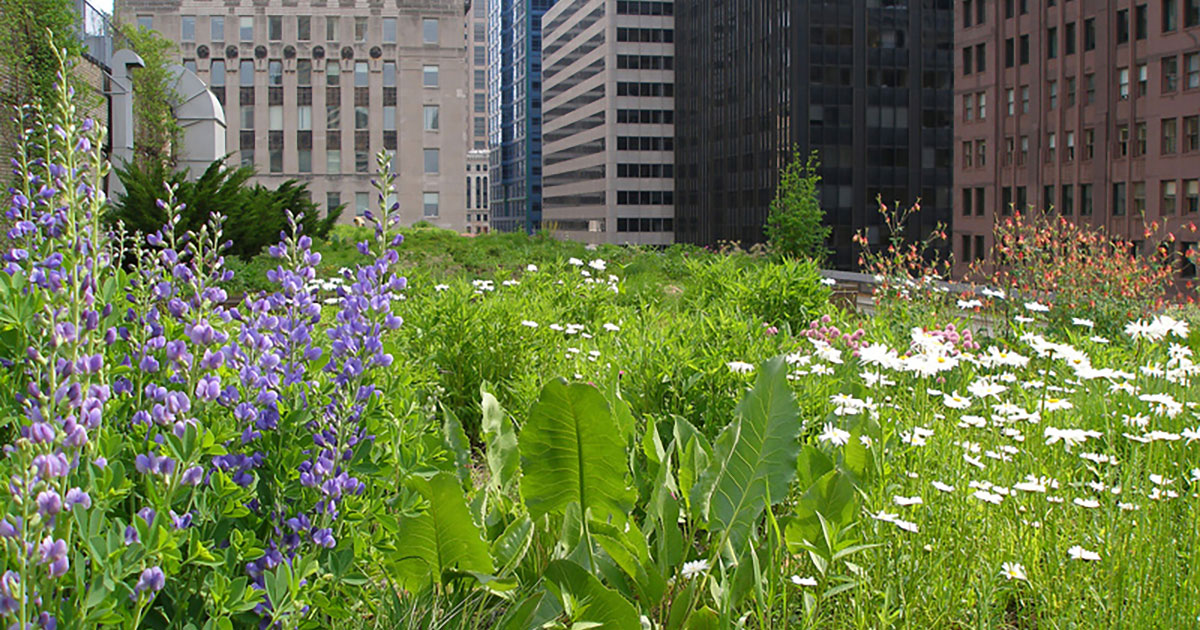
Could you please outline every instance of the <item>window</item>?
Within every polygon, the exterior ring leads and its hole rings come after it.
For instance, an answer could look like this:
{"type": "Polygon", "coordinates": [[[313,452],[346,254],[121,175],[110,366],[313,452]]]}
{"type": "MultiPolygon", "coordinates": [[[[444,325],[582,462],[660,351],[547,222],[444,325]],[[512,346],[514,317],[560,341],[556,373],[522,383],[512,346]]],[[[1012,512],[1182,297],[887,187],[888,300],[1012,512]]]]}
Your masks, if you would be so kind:
{"type": "Polygon", "coordinates": [[[1185,211],[1188,213],[1195,213],[1200,212],[1200,179],[1192,179],[1188,180],[1184,180],[1185,200],[1185,211]]]}
{"type": "Polygon", "coordinates": [[[482,90],[486,89],[486,70],[474,70],[474,89],[478,90],[482,90]]]}
{"type": "Polygon", "coordinates": [[[150,30],[154,29],[153,19],[153,15],[137,15],[137,24],[139,29],[150,30]]]}
{"type": "Polygon", "coordinates": [[[1135,131],[1134,135],[1135,141],[1135,147],[1136,155],[1145,155],[1147,152],[1147,123],[1143,121],[1135,124],[1135,131]]]}
{"type": "Polygon", "coordinates": [[[973,145],[971,141],[962,141],[962,147],[963,151],[962,156],[963,168],[971,168],[973,165],[973,145]]]}
{"type": "Polygon", "coordinates": [[[1076,96],[1077,82],[1075,77],[1069,77],[1065,78],[1066,106],[1071,107],[1076,104],[1076,96]]]}
{"type": "Polygon", "coordinates": [[[1008,88],[1006,91],[1007,115],[1011,116],[1015,115],[1015,88],[1008,88]]]}
{"type": "Polygon", "coordinates": [[[1129,39],[1129,13],[1128,9],[1117,10],[1116,17],[1116,40],[1118,45],[1128,43],[1129,39]]]}
{"type": "Polygon", "coordinates": [[[1148,67],[1145,63],[1137,65],[1137,96],[1142,97],[1148,93],[1148,67]]]}
{"type": "Polygon", "coordinates": [[[1132,187],[1133,195],[1133,211],[1139,216],[1144,216],[1146,212],[1146,187],[1145,182],[1135,182],[1132,187]]]}
{"type": "Polygon", "coordinates": [[[339,40],[338,33],[339,28],[338,16],[328,16],[325,18],[326,30],[326,40],[330,42],[339,40]]]}
{"type": "Polygon", "coordinates": [[[1095,100],[1095,92],[1096,88],[1095,75],[1094,73],[1087,73],[1085,76],[1085,104],[1093,104],[1095,100]]]}
{"type": "Polygon", "coordinates": [[[269,119],[269,130],[278,131],[283,129],[283,107],[280,105],[272,105],[268,107],[269,119]]]}
{"type": "Polygon", "coordinates": [[[1052,80],[1047,83],[1048,103],[1048,109],[1054,109],[1057,107],[1058,99],[1058,83],[1056,80],[1052,80]]]}
{"type": "Polygon", "coordinates": [[[1128,156],[1129,150],[1129,126],[1126,124],[1117,125],[1117,153],[1119,157],[1124,157],[1128,156]]]}
{"type": "Polygon", "coordinates": [[[982,139],[975,140],[976,152],[976,158],[975,162],[978,167],[982,167],[986,166],[986,140],[982,139]]]}
{"type": "Polygon", "coordinates": [[[330,174],[339,174],[342,172],[341,163],[341,153],[340,149],[326,149],[326,172],[330,174]]]}
{"type": "Polygon", "coordinates": [[[474,131],[472,132],[477,136],[483,136],[487,135],[487,131],[486,118],[476,116],[473,120],[474,131]]]}
{"type": "Polygon", "coordinates": [[[355,192],[355,202],[356,212],[358,216],[365,216],[365,215],[369,208],[369,193],[365,192],[355,192]]]}
{"type": "Polygon", "coordinates": [[[474,101],[474,113],[486,113],[486,94],[480,92],[473,95],[474,101]]]}
{"type": "Polygon", "coordinates": [[[1074,212],[1074,186],[1070,184],[1065,184],[1061,186],[1061,192],[1059,210],[1061,214],[1071,216],[1074,212]]]}
{"type": "Polygon", "coordinates": [[[384,17],[382,20],[382,39],[383,43],[397,43],[397,19],[394,17],[384,17]]]}
{"type": "Polygon", "coordinates": [[[975,216],[983,216],[985,211],[985,188],[981,187],[975,187],[975,216]]]}
{"type": "Polygon", "coordinates": [[[1140,4],[1135,7],[1135,38],[1138,40],[1146,40],[1148,36],[1148,8],[1146,4],[1140,4]]]}
{"type": "Polygon", "coordinates": [[[1058,33],[1056,27],[1049,27],[1047,30],[1047,59],[1055,59],[1058,55],[1058,33]]]}
{"type": "Polygon", "coordinates": [[[439,83],[439,67],[435,65],[427,65],[423,67],[423,87],[438,87],[439,83]]]}
{"type": "Polygon", "coordinates": [[[336,192],[326,192],[326,213],[327,215],[335,209],[341,206],[340,193],[336,192]]]}
{"type": "Polygon", "coordinates": [[[1183,117],[1183,152],[1192,152],[1200,150],[1200,116],[1183,117]]]}
{"type": "Polygon", "coordinates": [[[1075,135],[1074,131],[1068,131],[1065,133],[1066,145],[1066,161],[1072,161],[1075,159],[1075,135]]]}
{"type": "Polygon", "coordinates": [[[970,75],[973,71],[973,48],[968,46],[962,49],[962,57],[963,75],[970,75]]]}
{"type": "Polygon", "coordinates": [[[1020,138],[1020,145],[1019,164],[1027,163],[1030,147],[1029,135],[1022,135],[1020,138]]]}
{"type": "Polygon", "coordinates": [[[297,83],[298,86],[311,86],[312,82],[312,60],[302,59],[297,61],[296,65],[297,83]]]}
{"type": "Polygon", "coordinates": [[[962,191],[962,214],[965,216],[969,216],[972,214],[973,202],[972,188],[964,188],[962,191]]]}
{"type": "Polygon", "coordinates": [[[439,44],[439,20],[436,18],[422,18],[422,39],[424,44],[439,44]]]}
{"type": "Polygon", "coordinates": [[[1093,198],[1093,184],[1080,184],[1080,216],[1089,216],[1093,214],[1094,205],[1093,198]]]}
{"type": "Polygon", "coordinates": [[[986,68],[986,43],[980,43],[975,46],[975,55],[976,71],[983,72],[986,68]]]}
{"type": "Polygon", "coordinates": [[[1014,0],[1004,0],[1005,4],[1005,18],[1010,18],[1014,17],[1014,0]]]}
{"type": "Polygon", "coordinates": [[[1190,27],[1200,25],[1200,0],[1184,0],[1184,27],[1190,27]]]}
{"type": "Polygon", "coordinates": [[[429,218],[434,218],[439,216],[439,192],[423,192],[423,216],[429,218]]]}
{"type": "Polygon", "coordinates": [[[307,41],[311,40],[311,16],[297,16],[297,39],[301,41],[307,41]]]}
{"type": "Polygon", "coordinates": [[[424,131],[437,131],[440,127],[440,109],[438,105],[424,105],[423,109],[424,131]]]}
{"type": "Polygon", "coordinates": [[[252,130],[254,127],[254,105],[242,105],[240,108],[240,128],[243,130],[252,130]]]}
{"type": "Polygon", "coordinates": [[[210,84],[215,87],[223,87],[226,83],[226,71],[225,62],[222,60],[216,59],[211,62],[210,71],[210,84]]]}
{"type": "Polygon", "coordinates": [[[340,123],[341,117],[339,105],[326,105],[326,128],[329,130],[338,130],[341,128],[340,123]]]}
{"type": "Polygon", "coordinates": [[[224,29],[224,16],[211,16],[210,21],[210,37],[213,42],[222,42],[225,40],[224,29]]]}
{"type": "Polygon", "coordinates": [[[254,61],[244,60],[239,63],[239,82],[242,87],[252,87],[254,84],[254,61]]]}
{"type": "Polygon", "coordinates": [[[254,20],[253,16],[241,16],[239,19],[239,37],[241,41],[248,42],[253,40],[253,32],[254,20]]]}
{"type": "Polygon", "coordinates": [[[1124,216],[1126,213],[1126,184],[1122,182],[1113,183],[1112,192],[1112,216],[1124,216]]]}
{"type": "Polygon", "coordinates": [[[1130,95],[1130,76],[1129,67],[1118,68],[1118,95],[1121,100],[1127,100],[1130,95]]]}
{"type": "Polygon", "coordinates": [[[303,131],[310,131],[312,128],[312,105],[302,105],[297,107],[297,129],[303,131]]]}
{"type": "Polygon", "coordinates": [[[298,172],[303,173],[312,173],[312,149],[299,149],[297,154],[298,160],[298,172]]]}
{"type": "Polygon", "coordinates": [[[1065,55],[1072,55],[1076,53],[1077,43],[1076,22],[1070,22],[1064,25],[1064,49],[1065,55]]]}
{"type": "Polygon", "coordinates": [[[195,16],[189,15],[181,16],[181,40],[189,42],[191,41],[195,41],[195,16]]]}
{"type": "Polygon", "coordinates": [[[326,61],[326,85],[332,87],[340,86],[340,63],[334,60],[326,61]]]}
{"type": "Polygon", "coordinates": [[[423,150],[423,159],[424,173],[429,174],[436,174],[440,172],[440,150],[436,148],[427,148],[423,150]]]}
{"type": "Polygon", "coordinates": [[[1168,118],[1161,121],[1161,152],[1164,154],[1172,154],[1177,152],[1177,137],[1178,131],[1176,118],[1168,118]]]}
{"type": "Polygon", "coordinates": [[[355,128],[357,130],[367,130],[369,126],[369,108],[365,106],[355,106],[354,110],[355,128]]]}
{"type": "Polygon", "coordinates": [[[282,86],[282,62],[279,60],[270,60],[268,63],[269,86],[282,86]]]}
{"type": "Polygon", "coordinates": [[[977,94],[978,114],[978,119],[982,120],[986,119],[986,92],[981,92],[977,94]]]}
{"type": "Polygon", "coordinates": [[[1042,202],[1042,207],[1043,211],[1050,212],[1054,205],[1054,195],[1055,187],[1052,185],[1043,185],[1042,202]]]}
{"type": "Polygon", "coordinates": [[[1015,41],[1012,37],[1005,40],[1005,68],[1013,68],[1015,64],[1015,41]]]}
{"type": "Polygon", "coordinates": [[[1200,88],[1200,53],[1189,53],[1184,55],[1185,89],[1193,89],[1200,88]]]}
{"type": "Polygon", "coordinates": [[[963,94],[963,112],[964,120],[968,122],[973,121],[975,109],[974,100],[974,94],[963,94]]]}
{"type": "Polygon", "coordinates": [[[1004,164],[1007,165],[1012,163],[1014,159],[1015,149],[1015,141],[1013,137],[1009,136],[1005,140],[1004,164]]]}
{"type": "Polygon", "coordinates": [[[383,107],[382,115],[383,119],[383,131],[396,131],[396,106],[392,105],[388,105],[383,107]]]}
{"type": "Polygon", "coordinates": [[[1174,215],[1176,211],[1177,188],[1177,184],[1175,180],[1164,180],[1160,182],[1161,200],[1160,214],[1164,216],[1174,215]]]}
{"type": "Polygon", "coordinates": [[[1177,29],[1178,25],[1177,4],[1178,0],[1162,0],[1162,30],[1164,33],[1173,31],[1177,29]]]}
{"type": "Polygon", "coordinates": [[[383,87],[396,87],[396,66],[395,62],[389,62],[383,62],[383,87]]]}
{"type": "Polygon", "coordinates": [[[283,150],[280,148],[269,148],[269,173],[283,173],[283,150]]]}
{"type": "Polygon", "coordinates": [[[354,83],[355,87],[368,87],[368,66],[367,62],[355,62],[354,69],[354,83]]]}
{"type": "Polygon", "coordinates": [[[473,48],[473,54],[474,56],[473,63],[478,66],[486,65],[486,48],[481,45],[475,45],[473,48]]]}
{"type": "Polygon", "coordinates": [[[1056,132],[1047,132],[1047,154],[1046,158],[1048,162],[1052,162],[1055,160],[1056,146],[1056,132]]]}
{"type": "Polygon", "coordinates": [[[1013,189],[1007,186],[1002,189],[1002,198],[1001,211],[1004,216],[1008,216],[1012,214],[1013,210],[1013,189]]]}
{"type": "Polygon", "coordinates": [[[354,41],[359,42],[366,42],[367,37],[368,18],[360,16],[355,18],[354,23],[354,41]]]}
{"type": "Polygon", "coordinates": [[[1083,155],[1083,160],[1090,160],[1094,158],[1095,152],[1095,130],[1092,128],[1088,128],[1084,130],[1083,137],[1084,148],[1083,155]]]}
{"type": "Polygon", "coordinates": [[[1095,49],[1096,45],[1096,37],[1095,18],[1089,18],[1084,21],[1084,51],[1090,51],[1095,49]]]}
{"type": "Polygon", "coordinates": [[[270,41],[280,41],[282,38],[282,16],[276,16],[268,16],[268,35],[270,41]]]}
{"type": "Polygon", "coordinates": [[[1030,109],[1030,90],[1029,86],[1021,86],[1021,109],[1022,113],[1029,113],[1030,109]]]}
{"type": "Polygon", "coordinates": [[[1176,91],[1178,86],[1178,59],[1174,56],[1168,56],[1161,59],[1162,69],[1162,89],[1163,93],[1176,91]]]}

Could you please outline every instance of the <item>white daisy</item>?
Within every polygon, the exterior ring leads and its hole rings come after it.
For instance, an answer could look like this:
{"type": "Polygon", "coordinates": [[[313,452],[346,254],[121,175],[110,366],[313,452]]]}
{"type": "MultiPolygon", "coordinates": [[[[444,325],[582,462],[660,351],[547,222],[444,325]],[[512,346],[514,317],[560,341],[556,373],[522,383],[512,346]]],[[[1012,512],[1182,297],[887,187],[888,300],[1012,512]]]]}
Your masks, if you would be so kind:
{"type": "Polygon", "coordinates": [[[1003,562],[1002,566],[1001,573],[1007,580],[1017,580],[1026,581],[1027,579],[1024,567],[1018,563],[1003,562]]]}
{"type": "Polygon", "coordinates": [[[706,559],[686,562],[683,566],[681,571],[681,575],[685,580],[689,580],[698,575],[708,570],[709,564],[706,559]]]}
{"type": "Polygon", "coordinates": [[[1088,561],[1098,561],[1102,558],[1098,553],[1084,549],[1081,545],[1076,545],[1071,547],[1068,551],[1069,556],[1073,559],[1088,561]]]}

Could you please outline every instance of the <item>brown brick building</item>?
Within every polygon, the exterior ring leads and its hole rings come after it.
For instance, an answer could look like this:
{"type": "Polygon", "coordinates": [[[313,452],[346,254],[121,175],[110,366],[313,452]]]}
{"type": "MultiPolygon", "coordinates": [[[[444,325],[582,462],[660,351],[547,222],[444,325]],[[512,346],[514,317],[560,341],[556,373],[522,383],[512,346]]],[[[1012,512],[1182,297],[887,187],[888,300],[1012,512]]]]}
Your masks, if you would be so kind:
{"type": "MultiPolygon", "coordinates": [[[[959,262],[985,258],[992,245],[993,222],[1017,209],[1048,209],[1078,222],[1100,225],[1135,242],[1142,240],[1144,222],[1158,221],[1179,234],[1182,227],[1200,220],[1200,0],[957,0],[956,30],[954,251],[959,262]]],[[[1194,245],[1195,236],[1184,236],[1176,246],[1182,251],[1194,245]]]]}

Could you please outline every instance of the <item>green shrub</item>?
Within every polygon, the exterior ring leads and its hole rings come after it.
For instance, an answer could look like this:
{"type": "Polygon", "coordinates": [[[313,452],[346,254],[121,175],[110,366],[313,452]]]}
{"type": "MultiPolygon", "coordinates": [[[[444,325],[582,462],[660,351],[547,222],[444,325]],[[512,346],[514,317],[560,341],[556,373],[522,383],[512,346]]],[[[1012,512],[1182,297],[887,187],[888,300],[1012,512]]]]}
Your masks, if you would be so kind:
{"type": "Polygon", "coordinates": [[[224,234],[233,243],[227,253],[248,261],[268,246],[277,242],[286,225],[286,213],[290,210],[299,217],[304,233],[315,238],[325,238],[340,216],[342,207],[331,209],[326,217],[321,218],[317,204],[311,201],[306,184],[289,179],[273,190],[260,185],[246,183],[255,173],[251,167],[228,169],[218,160],[211,164],[196,181],[188,181],[185,173],[171,170],[159,163],[132,163],[117,172],[126,190],[114,203],[109,219],[122,221],[127,228],[143,233],[151,233],[161,228],[166,221],[166,211],[158,205],[168,186],[176,188],[175,198],[183,205],[178,231],[196,231],[215,214],[225,215],[224,234]]]}
{"type": "Polygon", "coordinates": [[[825,309],[831,291],[822,284],[817,263],[812,260],[785,259],[774,261],[753,258],[742,253],[689,259],[686,263],[692,276],[688,301],[693,307],[705,308],[720,304],[739,309],[745,315],[754,317],[759,322],[777,326],[788,324],[794,329],[805,325],[825,309]]]}
{"type": "Polygon", "coordinates": [[[827,252],[825,242],[830,232],[830,227],[824,224],[824,212],[820,205],[817,188],[821,180],[817,172],[819,164],[815,153],[809,155],[806,161],[797,149],[788,165],[781,172],[776,197],[772,202],[765,230],[768,242],[773,252],[785,256],[823,260],[827,252]]]}

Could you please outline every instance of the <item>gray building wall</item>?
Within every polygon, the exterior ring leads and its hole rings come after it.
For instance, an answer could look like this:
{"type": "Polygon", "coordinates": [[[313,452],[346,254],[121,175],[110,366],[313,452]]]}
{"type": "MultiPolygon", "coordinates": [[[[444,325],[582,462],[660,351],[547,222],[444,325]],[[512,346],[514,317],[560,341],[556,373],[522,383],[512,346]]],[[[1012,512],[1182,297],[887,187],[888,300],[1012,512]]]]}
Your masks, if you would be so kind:
{"type": "Polygon", "coordinates": [[[372,183],[379,150],[393,151],[401,216],[406,225],[422,220],[461,232],[464,228],[466,151],[468,146],[468,62],[463,35],[467,5],[463,0],[326,1],[269,0],[212,2],[208,0],[118,0],[115,11],[121,22],[148,25],[179,45],[180,61],[208,83],[225,107],[230,164],[251,163],[258,169],[257,182],[272,187],[292,177],[306,183],[319,205],[345,204],[344,221],[379,205],[372,183]]]}

